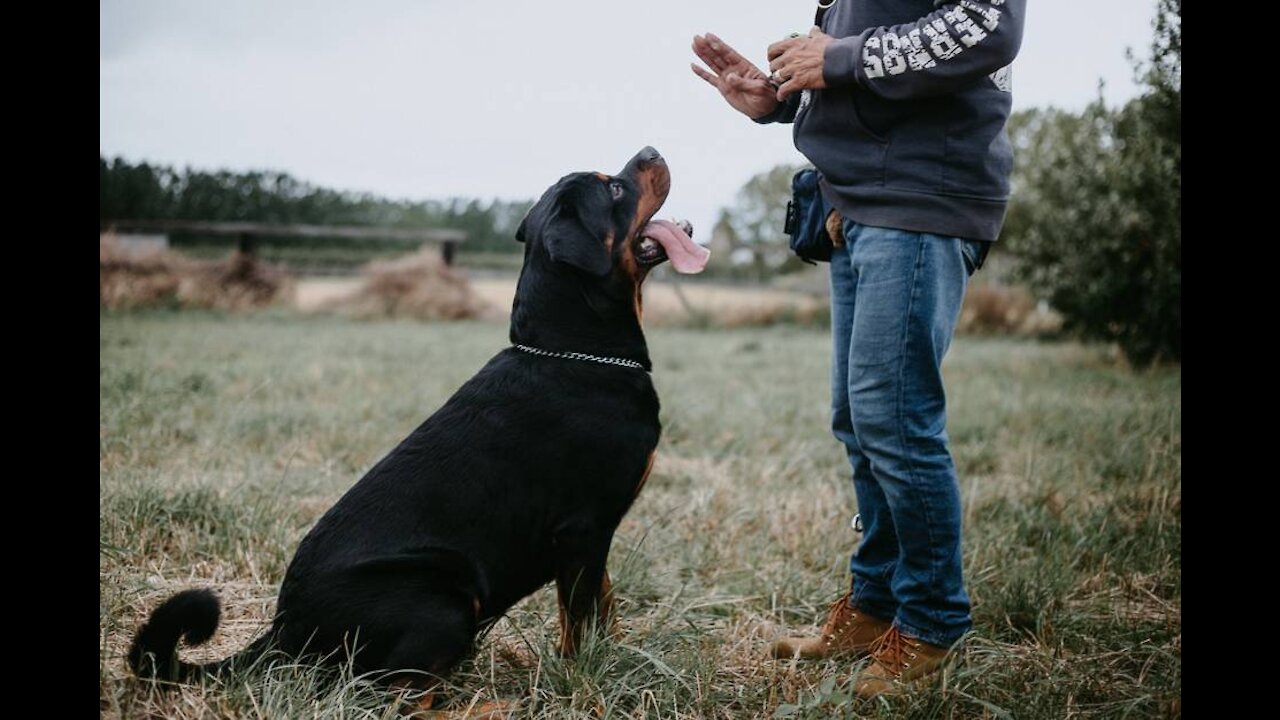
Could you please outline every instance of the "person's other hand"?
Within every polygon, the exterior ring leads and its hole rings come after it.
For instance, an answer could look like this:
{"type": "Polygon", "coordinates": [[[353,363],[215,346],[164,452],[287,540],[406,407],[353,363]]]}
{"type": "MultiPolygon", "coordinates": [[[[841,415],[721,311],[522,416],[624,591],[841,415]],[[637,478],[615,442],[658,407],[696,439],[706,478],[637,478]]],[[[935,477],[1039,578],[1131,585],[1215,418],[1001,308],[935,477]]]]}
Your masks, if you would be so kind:
{"type": "Polygon", "coordinates": [[[692,45],[694,53],[710,68],[710,72],[695,63],[691,65],[693,72],[719,90],[726,101],[735,109],[753,119],[762,117],[777,108],[779,101],[765,73],[712,33],[694,36],[692,45]]]}
{"type": "Polygon", "coordinates": [[[825,49],[834,39],[830,36],[825,34],[816,26],[810,30],[808,37],[790,38],[771,44],[767,52],[771,72],[783,83],[777,88],[776,99],[780,102],[793,92],[806,89],[821,89],[826,87],[823,73],[825,49]]]}

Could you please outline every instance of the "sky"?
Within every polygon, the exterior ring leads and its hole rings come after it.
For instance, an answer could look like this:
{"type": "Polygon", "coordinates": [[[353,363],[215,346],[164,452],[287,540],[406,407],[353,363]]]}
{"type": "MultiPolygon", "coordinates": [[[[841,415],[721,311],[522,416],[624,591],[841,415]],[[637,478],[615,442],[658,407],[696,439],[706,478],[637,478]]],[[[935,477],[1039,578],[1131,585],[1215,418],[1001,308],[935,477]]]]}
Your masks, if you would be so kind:
{"type": "MultiPolygon", "coordinates": [[[[789,125],[758,126],[726,106],[717,91],[690,72],[692,35],[710,30],[764,67],[767,44],[811,25],[814,0],[654,0],[624,3],[598,0],[447,2],[440,0],[371,0],[364,2],[230,0],[208,3],[161,0],[100,0],[100,152],[103,156],[210,170],[279,170],[321,186],[417,200],[452,197],[533,199],[565,173],[581,170],[617,172],[640,147],[653,144],[669,161],[673,188],[660,217],[687,217],[704,243],[717,215],[751,176],[780,163],[804,162],[792,145],[789,125]]],[[[1156,0],[1031,0],[1013,84],[1015,109],[1051,106],[1077,110],[1102,94],[1108,103],[1121,103],[1139,92],[1126,48],[1146,58],[1156,0]]]]}

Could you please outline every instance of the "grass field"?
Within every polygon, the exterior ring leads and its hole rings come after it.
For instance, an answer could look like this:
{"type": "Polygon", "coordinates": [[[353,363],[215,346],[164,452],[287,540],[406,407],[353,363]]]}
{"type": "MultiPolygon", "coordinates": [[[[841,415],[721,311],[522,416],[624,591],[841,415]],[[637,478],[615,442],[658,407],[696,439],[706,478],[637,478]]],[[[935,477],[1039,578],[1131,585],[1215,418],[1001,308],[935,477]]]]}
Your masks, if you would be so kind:
{"type": "MultiPolygon", "coordinates": [[[[557,613],[550,588],[533,595],[499,623],[453,680],[459,704],[495,698],[521,701],[521,718],[1178,717],[1181,713],[1181,381],[1179,368],[1134,373],[1099,349],[1075,345],[959,338],[947,360],[951,435],[965,502],[965,558],[976,626],[955,667],[939,682],[892,701],[854,702],[847,697],[850,663],[765,661],[764,646],[786,629],[810,629],[847,583],[847,557],[857,538],[847,527],[855,510],[843,452],[827,431],[828,339],[821,329],[775,328],[713,331],[661,328],[648,333],[665,425],[655,472],[616,536],[610,563],[621,604],[623,639],[589,643],[577,661],[563,661],[551,650],[557,613]]],[[[396,717],[386,696],[349,677],[327,684],[307,669],[281,664],[197,688],[162,693],[127,678],[123,658],[131,632],[161,599],[182,587],[213,586],[224,600],[224,624],[212,642],[189,655],[206,660],[235,652],[266,626],[283,571],[298,541],[322,511],[507,341],[503,323],[363,323],[271,311],[246,318],[196,313],[103,314],[100,323],[100,700],[106,717],[396,717]]]]}

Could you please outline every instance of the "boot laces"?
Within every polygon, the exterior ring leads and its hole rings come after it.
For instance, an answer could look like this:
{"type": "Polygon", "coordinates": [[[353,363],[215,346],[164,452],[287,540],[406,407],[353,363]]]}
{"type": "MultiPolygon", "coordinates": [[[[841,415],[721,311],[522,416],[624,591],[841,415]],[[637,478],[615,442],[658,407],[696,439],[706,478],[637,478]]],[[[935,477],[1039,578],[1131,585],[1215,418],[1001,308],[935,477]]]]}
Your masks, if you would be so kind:
{"type": "Polygon", "coordinates": [[[823,629],[823,636],[826,644],[830,645],[848,631],[852,624],[857,618],[857,613],[849,604],[852,592],[850,591],[841,596],[829,606],[827,621],[823,629]]]}
{"type": "Polygon", "coordinates": [[[872,650],[872,656],[876,662],[898,678],[911,666],[912,662],[918,658],[918,653],[922,643],[902,634],[894,625],[876,643],[872,650]]]}

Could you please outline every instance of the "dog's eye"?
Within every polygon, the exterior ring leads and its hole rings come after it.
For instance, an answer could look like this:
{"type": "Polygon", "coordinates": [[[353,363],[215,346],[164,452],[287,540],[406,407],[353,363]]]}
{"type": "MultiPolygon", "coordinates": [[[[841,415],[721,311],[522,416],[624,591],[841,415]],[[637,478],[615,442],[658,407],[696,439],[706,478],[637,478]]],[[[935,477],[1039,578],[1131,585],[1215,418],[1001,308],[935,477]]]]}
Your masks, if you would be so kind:
{"type": "Polygon", "coordinates": [[[614,181],[609,184],[609,187],[611,195],[614,200],[620,199],[624,193],[624,188],[621,183],[614,181]]]}

